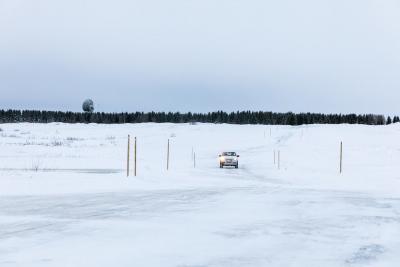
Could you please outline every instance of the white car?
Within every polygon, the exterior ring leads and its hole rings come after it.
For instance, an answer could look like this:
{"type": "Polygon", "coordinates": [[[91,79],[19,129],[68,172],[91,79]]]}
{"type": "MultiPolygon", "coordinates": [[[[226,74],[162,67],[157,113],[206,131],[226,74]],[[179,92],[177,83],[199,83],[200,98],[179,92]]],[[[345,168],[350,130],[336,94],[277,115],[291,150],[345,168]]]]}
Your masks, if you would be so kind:
{"type": "Polygon", "coordinates": [[[225,166],[233,166],[236,168],[238,168],[238,162],[239,154],[238,156],[236,152],[223,152],[219,157],[220,168],[222,168],[225,166]]]}

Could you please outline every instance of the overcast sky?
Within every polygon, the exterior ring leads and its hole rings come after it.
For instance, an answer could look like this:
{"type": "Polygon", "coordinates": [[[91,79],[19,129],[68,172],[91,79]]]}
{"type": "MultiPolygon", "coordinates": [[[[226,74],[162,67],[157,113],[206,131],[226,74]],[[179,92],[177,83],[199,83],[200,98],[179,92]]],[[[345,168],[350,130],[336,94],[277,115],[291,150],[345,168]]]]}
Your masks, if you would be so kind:
{"type": "Polygon", "coordinates": [[[365,113],[400,114],[400,2],[396,0],[185,0],[57,0],[0,0],[0,109],[10,108],[64,110],[79,111],[84,98],[93,98],[97,111],[165,111],[264,110],[304,112],[365,113]]]}

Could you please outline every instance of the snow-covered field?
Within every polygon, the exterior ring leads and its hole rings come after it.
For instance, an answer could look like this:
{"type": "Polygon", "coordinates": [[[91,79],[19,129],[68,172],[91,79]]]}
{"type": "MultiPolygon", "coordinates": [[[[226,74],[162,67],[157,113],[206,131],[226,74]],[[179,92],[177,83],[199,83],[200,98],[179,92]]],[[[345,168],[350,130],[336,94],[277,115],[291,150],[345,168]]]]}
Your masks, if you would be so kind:
{"type": "Polygon", "coordinates": [[[387,126],[334,125],[315,125],[302,127],[196,124],[69,125],[65,124],[2,124],[0,134],[0,266],[69,266],[73,267],[102,266],[160,266],[164,267],[243,266],[302,266],[306,267],[353,266],[400,266],[400,124],[387,126]],[[125,172],[127,134],[138,137],[138,176],[127,178],[125,172]],[[224,150],[237,151],[240,155],[240,169],[219,169],[217,155],[224,150]],[[339,175],[339,146],[341,140],[344,145],[343,175],[339,175]],[[171,139],[171,155],[170,170],[166,171],[167,138],[171,139]],[[273,150],[280,151],[281,157],[280,170],[274,163],[273,150]],[[192,147],[196,154],[196,169],[192,160],[192,147]]]}

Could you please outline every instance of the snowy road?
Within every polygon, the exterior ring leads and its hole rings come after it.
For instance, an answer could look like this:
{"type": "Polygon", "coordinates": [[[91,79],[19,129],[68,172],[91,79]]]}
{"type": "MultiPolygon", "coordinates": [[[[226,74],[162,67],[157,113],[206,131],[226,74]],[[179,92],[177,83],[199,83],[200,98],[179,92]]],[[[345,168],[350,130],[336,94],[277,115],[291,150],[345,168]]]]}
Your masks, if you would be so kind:
{"type": "MultiPolygon", "coordinates": [[[[241,169],[221,169],[211,161],[207,161],[207,147],[203,153],[203,161],[200,153],[198,168],[194,170],[186,167],[167,174],[153,170],[150,163],[141,169],[142,173],[138,178],[125,178],[119,173],[34,172],[11,170],[3,170],[0,178],[2,186],[0,200],[0,266],[172,266],[177,267],[226,266],[397,266],[400,261],[400,198],[394,186],[399,185],[396,177],[382,177],[376,184],[363,186],[364,179],[370,179],[366,172],[364,177],[350,181],[347,188],[341,184],[352,176],[339,177],[329,174],[329,170],[314,169],[311,173],[291,171],[296,165],[287,160],[282,171],[273,170],[273,163],[259,168],[258,155],[270,151],[275,143],[280,143],[282,149],[291,146],[290,141],[295,135],[290,129],[265,146],[257,146],[257,140],[238,148],[244,159],[241,169]],[[327,175],[314,184],[310,179],[326,171],[327,175]],[[386,179],[387,187],[382,187],[382,181],[386,179]]],[[[76,152],[65,149],[61,157],[76,152]]],[[[60,158],[55,158],[54,165],[58,164],[60,158]]]]}
{"type": "Polygon", "coordinates": [[[261,185],[247,187],[222,188],[195,190],[164,190],[144,193],[135,191],[114,193],[82,194],[59,196],[4,197],[0,199],[0,217],[9,218],[0,226],[1,255],[0,266],[12,266],[37,264],[41,266],[106,266],[112,263],[120,265],[135,263],[141,266],[266,266],[270,264],[274,266],[338,266],[364,264],[383,266],[379,259],[384,253],[398,259],[389,238],[400,235],[400,199],[383,198],[379,199],[363,194],[327,191],[290,189],[283,186],[261,185]],[[100,254],[90,255],[99,250],[100,254]]]}

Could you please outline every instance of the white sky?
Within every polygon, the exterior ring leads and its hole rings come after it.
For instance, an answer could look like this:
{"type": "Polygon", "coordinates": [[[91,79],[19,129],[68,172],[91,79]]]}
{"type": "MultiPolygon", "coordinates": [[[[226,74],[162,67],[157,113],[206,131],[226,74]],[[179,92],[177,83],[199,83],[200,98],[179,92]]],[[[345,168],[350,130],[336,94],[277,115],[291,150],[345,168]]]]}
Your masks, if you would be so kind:
{"type": "Polygon", "coordinates": [[[399,114],[400,81],[400,2],[393,0],[279,0],[147,0],[143,1],[121,0],[106,1],[100,0],[0,0],[0,108],[14,108],[80,110],[82,101],[89,97],[94,99],[98,111],[210,111],[222,109],[227,111],[249,109],[253,110],[374,113],[399,114]]]}

